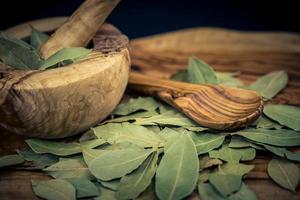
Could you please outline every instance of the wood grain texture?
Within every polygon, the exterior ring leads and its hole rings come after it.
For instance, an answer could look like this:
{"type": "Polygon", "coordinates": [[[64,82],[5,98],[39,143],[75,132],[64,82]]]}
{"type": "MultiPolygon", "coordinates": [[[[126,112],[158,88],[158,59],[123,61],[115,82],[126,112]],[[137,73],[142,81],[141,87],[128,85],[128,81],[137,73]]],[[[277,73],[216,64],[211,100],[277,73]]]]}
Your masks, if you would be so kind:
{"type": "Polygon", "coordinates": [[[27,71],[3,69],[0,73],[0,126],[5,129],[15,133],[30,136],[46,138],[60,138],[76,134],[90,127],[105,118],[114,108],[120,100],[126,87],[130,65],[130,61],[128,47],[128,39],[115,28],[111,25],[105,25],[97,32],[94,43],[94,51],[85,58],[70,65],[56,69],[27,71]]]}
{"type": "Polygon", "coordinates": [[[140,73],[132,72],[131,71],[129,81],[129,88],[149,95],[158,97],[167,103],[173,106],[200,124],[207,127],[220,130],[233,130],[245,127],[251,123],[259,117],[263,108],[263,100],[255,91],[226,87],[218,85],[201,84],[192,84],[180,82],[149,77],[140,73]]]}

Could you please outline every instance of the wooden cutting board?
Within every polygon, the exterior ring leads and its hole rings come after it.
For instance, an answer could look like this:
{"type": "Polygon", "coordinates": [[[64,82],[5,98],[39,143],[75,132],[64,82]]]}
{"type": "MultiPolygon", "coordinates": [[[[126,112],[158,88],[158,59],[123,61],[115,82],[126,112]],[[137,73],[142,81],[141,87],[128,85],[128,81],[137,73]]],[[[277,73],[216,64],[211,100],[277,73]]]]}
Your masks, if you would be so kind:
{"type": "MultiPolygon", "coordinates": [[[[153,36],[136,39],[131,41],[132,69],[137,70],[148,75],[167,78],[179,69],[185,69],[187,64],[187,60],[189,56],[197,56],[213,66],[215,70],[227,72],[241,72],[240,77],[247,85],[257,78],[271,71],[278,70],[287,70],[290,80],[287,88],[276,97],[272,102],[300,106],[300,34],[265,32],[240,32],[223,29],[213,28],[192,28],[153,36]]],[[[246,177],[246,182],[252,190],[256,192],[258,199],[271,199],[282,200],[287,199],[292,200],[300,199],[300,187],[298,187],[296,192],[292,193],[278,186],[270,180],[266,172],[267,162],[271,159],[271,155],[259,155],[255,160],[248,163],[256,165],[255,169],[246,177]]],[[[30,180],[50,179],[46,174],[39,172],[35,172],[8,170],[2,170],[0,173],[0,199],[37,199],[31,189],[30,180]]],[[[23,139],[10,133],[2,131],[0,135],[0,154],[11,153],[16,148],[20,148],[24,146],[23,139]]],[[[199,199],[197,195],[193,194],[188,198],[195,199],[199,199]]],[[[300,153],[300,148],[294,150],[300,153]]]]}

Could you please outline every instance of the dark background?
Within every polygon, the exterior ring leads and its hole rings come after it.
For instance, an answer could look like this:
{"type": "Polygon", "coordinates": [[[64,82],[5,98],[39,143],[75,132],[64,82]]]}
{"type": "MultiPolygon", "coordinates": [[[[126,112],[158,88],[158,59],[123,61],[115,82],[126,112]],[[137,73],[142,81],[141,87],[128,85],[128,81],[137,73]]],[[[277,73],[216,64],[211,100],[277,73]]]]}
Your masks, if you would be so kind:
{"type": "MultiPolygon", "coordinates": [[[[122,0],[118,6],[107,20],[117,26],[131,38],[139,37],[167,31],[197,26],[202,27],[222,27],[241,30],[251,30],[282,31],[299,32],[300,11],[296,0],[273,1],[263,0],[189,0],[122,0]]],[[[10,1],[2,0],[0,10],[0,31],[19,23],[38,18],[69,15],[84,1],[81,0],[8,0],[10,1]]]]}

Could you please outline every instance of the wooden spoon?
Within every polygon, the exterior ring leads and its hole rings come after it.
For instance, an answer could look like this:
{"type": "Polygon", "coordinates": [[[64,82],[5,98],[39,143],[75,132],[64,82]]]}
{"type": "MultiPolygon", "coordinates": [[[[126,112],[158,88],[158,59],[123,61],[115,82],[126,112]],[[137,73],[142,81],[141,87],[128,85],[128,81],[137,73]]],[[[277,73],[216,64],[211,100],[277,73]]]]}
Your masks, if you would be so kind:
{"type": "Polygon", "coordinates": [[[136,72],[131,72],[129,80],[129,88],[145,94],[156,96],[167,103],[176,108],[201,125],[211,128],[221,130],[231,130],[245,127],[258,118],[262,112],[263,106],[263,99],[254,91],[236,88],[227,87],[219,85],[199,84],[193,84],[161,79],[147,76],[136,72]]]}

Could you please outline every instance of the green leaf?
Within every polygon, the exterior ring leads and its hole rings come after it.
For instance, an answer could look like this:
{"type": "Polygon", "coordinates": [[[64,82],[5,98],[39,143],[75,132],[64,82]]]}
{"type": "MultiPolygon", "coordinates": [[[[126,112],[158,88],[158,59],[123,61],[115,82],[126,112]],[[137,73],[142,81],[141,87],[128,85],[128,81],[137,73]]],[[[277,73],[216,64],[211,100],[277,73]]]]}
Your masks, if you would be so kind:
{"type": "Polygon", "coordinates": [[[225,137],[224,135],[209,133],[200,133],[202,134],[191,133],[191,137],[193,140],[195,144],[197,151],[198,155],[206,153],[221,146],[225,139],[225,137]]]}
{"type": "Polygon", "coordinates": [[[119,115],[127,115],[137,111],[152,111],[158,108],[160,104],[153,98],[152,97],[148,97],[142,98],[144,97],[140,97],[136,98],[131,98],[128,102],[119,104],[112,114],[119,115]]]}
{"type": "Polygon", "coordinates": [[[241,182],[242,184],[241,177],[242,176],[239,176],[231,174],[224,174],[220,172],[216,173],[214,173],[209,176],[209,181],[214,187],[223,197],[227,197],[231,194],[238,191],[241,187],[241,182]]]}
{"type": "Polygon", "coordinates": [[[166,128],[165,128],[157,134],[159,135],[166,141],[164,145],[164,151],[168,150],[170,146],[171,146],[177,141],[178,137],[180,137],[181,134],[185,134],[184,133],[176,131],[176,130],[168,128],[167,126],[166,128]]]}
{"type": "Polygon", "coordinates": [[[115,196],[116,192],[112,190],[108,189],[104,187],[99,184],[97,184],[98,189],[100,190],[100,194],[99,196],[94,198],[94,200],[117,200],[117,198],[115,196]]]}
{"type": "Polygon", "coordinates": [[[210,151],[208,155],[212,158],[218,158],[222,160],[226,161],[229,163],[237,163],[241,160],[245,160],[244,161],[248,160],[252,160],[255,158],[256,152],[254,148],[232,148],[228,147],[228,144],[224,144],[220,149],[210,151]]]}
{"type": "Polygon", "coordinates": [[[246,184],[242,183],[240,190],[237,192],[228,197],[228,200],[257,200],[256,194],[247,187],[246,184]]]}
{"type": "Polygon", "coordinates": [[[240,163],[226,163],[222,165],[220,171],[222,171],[222,173],[229,174],[238,175],[236,176],[241,176],[241,177],[250,172],[256,166],[252,165],[248,165],[240,163]]]}
{"type": "Polygon", "coordinates": [[[46,34],[42,32],[41,32],[33,27],[32,26],[32,31],[30,39],[30,43],[34,48],[39,49],[42,44],[48,40],[49,36],[46,34]]]}
{"type": "Polygon", "coordinates": [[[142,126],[126,123],[121,123],[119,124],[107,124],[93,128],[93,130],[95,134],[98,138],[106,140],[107,142],[111,144],[124,142],[128,142],[133,143],[142,147],[147,147],[160,146],[164,142],[157,134],[142,126]]]}
{"type": "Polygon", "coordinates": [[[104,186],[106,188],[116,191],[118,188],[120,184],[120,179],[113,179],[115,180],[107,181],[98,180],[98,182],[100,182],[102,186],[104,186]]]}
{"type": "Polygon", "coordinates": [[[92,160],[99,156],[112,151],[113,150],[109,150],[95,149],[83,149],[82,153],[84,158],[85,163],[88,165],[90,164],[92,160]]]}
{"type": "Polygon", "coordinates": [[[267,170],[269,175],[276,183],[285,188],[294,192],[298,184],[300,177],[300,171],[298,167],[293,163],[289,161],[280,159],[273,159],[269,162],[267,170]]]}
{"type": "Polygon", "coordinates": [[[117,199],[136,199],[151,183],[152,179],[155,174],[157,168],[158,152],[153,152],[143,163],[139,168],[130,174],[123,176],[121,179],[119,187],[118,187],[116,195],[117,199]]]}
{"type": "Polygon", "coordinates": [[[155,111],[142,111],[144,112],[139,112],[131,114],[126,116],[118,117],[108,120],[104,121],[103,124],[108,123],[112,123],[129,122],[133,122],[140,119],[140,118],[144,118],[151,117],[155,115],[157,115],[159,114],[155,111]]]}
{"type": "Polygon", "coordinates": [[[297,131],[300,131],[300,108],[298,107],[286,105],[266,105],[263,110],[264,114],[268,116],[270,118],[278,122],[282,125],[286,126],[297,131]]]}
{"type": "Polygon", "coordinates": [[[23,41],[15,38],[13,38],[1,31],[0,36],[0,59],[7,65],[13,68],[18,69],[38,69],[38,68],[41,63],[42,62],[38,53],[35,49],[23,41]]]}
{"type": "Polygon", "coordinates": [[[0,168],[14,165],[20,164],[24,162],[24,160],[22,156],[15,154],[13,155],[9,155],[1,156],[0,159],[0,168]]]}
{"type": "Polygon", "coordinates": [[[289,151],[285,148],[273,146],[264,144],[263,146],[269,151],[278,156],[291,160],[296,161],[300,161],[300,154],[294,153],[290,151],[289,151]]]}
{"type": "Polygon", "coordinates": [[[224,72],[216,72],[216,75],[218,80],[220,84],[230,87],[239,87],[245,85],[238,79],[233,77],[239,74],[239,72],[232,73],[224,72]]]}
{"type": "Polygon", "coordinates": [[[192,58],[189,58],[188,69],[188,78],[189,82],[194,83],[205,84],[203,83],[218,84],[218,80],[214,71],[212,67],[211,67],[203,61],[194,57],[190,57],[192,58]]]}
{"type": "Polygon", "coordinates": [[[23,157],[26,161],[30,161],[32,162],[30,166],[28,167],[25,168],[27,169],[42,169],[55,163],[58,162],[58,157],[54,155],[50,154],[38,154],[32,151],[31,149],[27,148],[26,149],[20,150],[17,151],[19,155],[23,157]]]}
{"type": "Polygon", "coordinates": [[[96,187],[94,183],[93,184],[90,180],[83,178],[68,178],[70,179],[65,179],[69,182],[75,187],[76,191],[76,198],[82,198],[98,196],[99,195],[99,191],[97,187],[96,187]]]}
{"type": "Polygon", "coordinates": [[[284,71],[275,71],[270,73],[269,73],[266,75],[259,78],[253,83],[250,85],[250,89],[254,90],[258,92],[264,97],[268,99],[271,99],[278,93],[283,89],[286,87],[288,80],[288,76],[286,72],[284,71]]]}
{"type": "Polygon", "coordinates": [[[239,135],[245,138],[255,142],[273,145],[278,146],[296,146],[300,145],[300,134],[297,132],[291,130],[283,129],[276,130],[258,129],[245,129],[232,134],[237,135],[239,135]]]}
{"type": "Polygon", "coordinates": [[[47,140],[37,139],[27,139],[26,142],[35,153],[40,153],[38,154],[45,153],[49,153],[60,156],[66,156],[79,153],[81,152],[81,147],[79,143],[68,143],[51,141],[47,140]]]}
{"type": "Polygon", "coordinates": [[[60,161],[59,162],[44,169],[42,170],[45,171],[51,176],[55,178],[81,178],[92,179],[94,178],[89,171],[86,165],[83,161],[76,159],[60,159],[60,161]]]}
{"type": "Polygon", "coordinates": [[[233,148],[237,148],[252,147],[259,150],[265,150],[264,148],[255,143],[251,142],[250,142],[244,138],[241,137],[236,135],[233,135],[229,144],[228,147],[233,148]]]}
{"type": "Polygon", "coordinates": [[[198,192],[201,200],[226,200],[226,198],[222,197],[220,193],[215,189],[213,187],[210,183],[199,183],[198,186],[198,192]]]}
{"type": "Polygon", "coordinates": [[[220,160],[215,158],[211,158],[207,155],[203,155],[199,157],[199,171],[201,171],[207,168],[209,168],[216,165],[221,165],[224,163],[220,160]]]}
{"type": "Polygon", "coordinates": [[[170,79],[175,81],[188,82],[188,74],[187,70],[179,70],[174,74],[172,75],[170,79]]]}
{"type": "Polygon", "coordinates": [[[46,60],[44,62],[41,66],[40,69],[46,69],[50,67],[54,66],[60,63],[64,62],[68,60],[75,61],[75,60],[83,58],[89,54],[89,53],[93,50],[80,47],[74,47],[70,48],[64,48],[60,50],[46,60]]]}
{"type": "Polygon", "coordinates": [[[89,168],[92,174],[99,179],[104,180],[110,180],[121,177],[131,172],[137,168],[152,152],[152,150],[132,149],[123,149],[121,150],[116,150],[99,156],[91,161],[89,168]]]}
{"type": "Polygon", "coordinates": [[[35,194],[40,197],[49,200],[75,200],[76,198],[75,193],[75,189],[72,184],[65,180],[55,179],[54,180],[42,181],[32,181],[32,187],[35,194]]]}
{"type": "Polygon", "coordinates": [[[282,127],[281,125],[263,116],[260,116],[258,120],[257,119],[257,123],[256,127],[258,128],[269,129],[281,129],[282,127]]]}
{"type": "Polygon", "coordinates": [[[189,135],[185,134],[181,134],[178,138],[176,142],[166,150],[164,155],[161,160],[157,170],[156,177],[156,192],[157,196],[161,199],[181,199],[192,193],[196,185],[198,177],[198,169],[199,167],[197,151],[193,142],[189,135]]]}
{"type": "Polygon", "coordinates": [[[95,148],[102,145],[106,143],[107,142],[103,139],[94,139],[92,140],[91,140],[80,142],[81,148],[84,149],[90,149],[95,148]]]}

